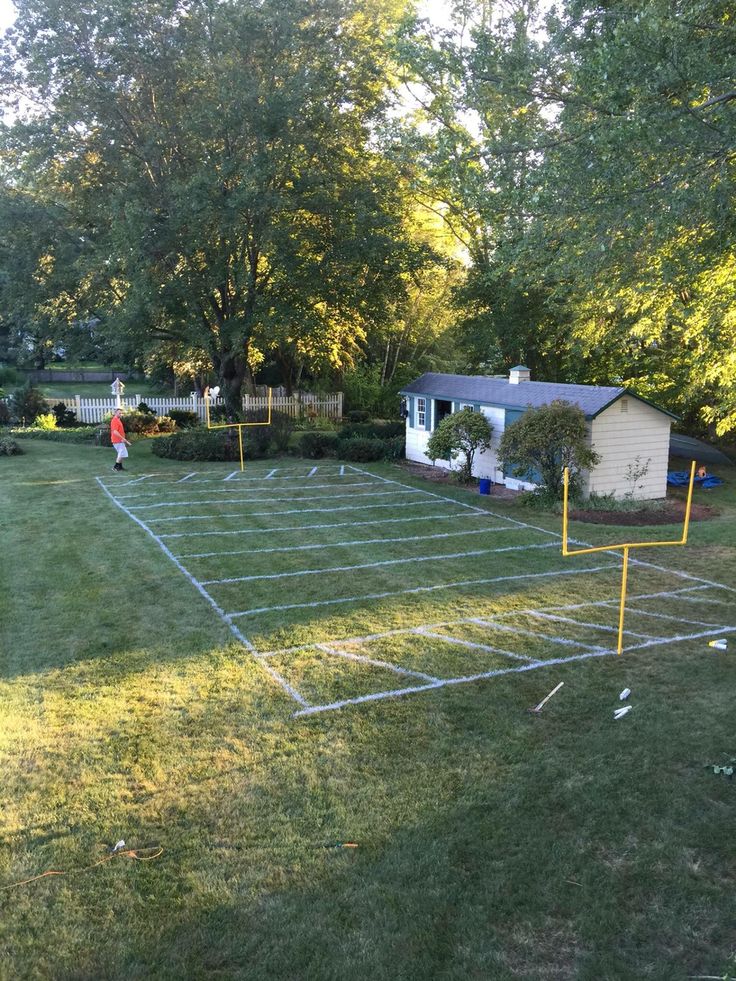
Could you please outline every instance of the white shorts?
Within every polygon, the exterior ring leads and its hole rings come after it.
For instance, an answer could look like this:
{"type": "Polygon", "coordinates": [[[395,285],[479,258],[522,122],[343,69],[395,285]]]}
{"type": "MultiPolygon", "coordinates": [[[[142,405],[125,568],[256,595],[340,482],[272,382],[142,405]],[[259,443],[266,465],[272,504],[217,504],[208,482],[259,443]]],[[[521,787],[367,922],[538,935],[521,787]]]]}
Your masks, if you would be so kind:
{"type": "Polygon", "coordinates": [[[118,459],[124,459],[128,457],[128,454],[126,444],[122,443],[116,443],[112,445],[114,450],[116,451],[118,459]]]}

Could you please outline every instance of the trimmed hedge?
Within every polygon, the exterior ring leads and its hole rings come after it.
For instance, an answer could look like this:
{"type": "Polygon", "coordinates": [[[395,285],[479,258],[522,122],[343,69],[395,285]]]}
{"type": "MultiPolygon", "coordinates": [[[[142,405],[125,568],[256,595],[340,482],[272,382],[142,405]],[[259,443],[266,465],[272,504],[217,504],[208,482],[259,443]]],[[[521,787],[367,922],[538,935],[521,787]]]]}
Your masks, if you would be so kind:
{"type": "Polygon", "coordinates": [[[45,430],[33,428],[11,428],[10,433],[14,439],[39,439],[64,443],[83,443],[96,441],[98,427],[91,424],[82,426],[51,430],[45,430]]]}
{"type": "Polygon", "coordinates": [[[338,443],[338,438],[337,434],[333,432],[313,431],[305,431],[300,434],[298,441],[298,450],[302,456],[312,459],[318,459],[327,456],[335,456],[338,443]]]}
{"type": "MultiPolygon", "coordinates": [[[[162,458],[181,460],[224,461],[235,461],[240,459],[238,435],[235,429],[225,429],[209,430],[205,428],[197,428],[176,433],[164,439],[159,439],[154,442],[152,449],[153,454],[162,458]]],[[[245,436],[243,440],[243,451],[245,459],[253,459],[265,456],[268,444],[256,439],[245,436]]]]}

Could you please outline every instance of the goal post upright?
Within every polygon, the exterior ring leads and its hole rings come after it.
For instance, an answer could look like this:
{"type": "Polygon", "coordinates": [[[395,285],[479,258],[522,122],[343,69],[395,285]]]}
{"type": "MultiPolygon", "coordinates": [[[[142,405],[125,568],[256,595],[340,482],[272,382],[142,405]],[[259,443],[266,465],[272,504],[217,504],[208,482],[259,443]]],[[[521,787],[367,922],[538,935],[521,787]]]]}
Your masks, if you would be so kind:
{"type": "Polygon", "coordinates": [[[627,587],[629,550],[639,548],[674,546],[682,546],[687,544],[696,462],[692,460],[682,535],[678,540],[643,542],[631,542],[573,549],[569,549],[568,538],[569,515],[568,511],[569,497],[569,468],[564,468],[563,493],[562,554],[567,557],[606,551],[622,550],[622,575],[619,612],[617,654],[621,655],[623,647],[623,633],[627,587]]]}
{"type": "Polygon", "coordinates": [[[240,460],[240,469],[242,473],[244,469],[243,438],[242,430],[247,427],[262,426],[266,426],[271,425],[272,413],[272,387],[268,388],[268,409],[267,420],[264,422],[245,422],[212,424],[210,418],[210,395],[209,390],[206,390],[204,396],[205,405],[206,425],[208,430],[213,429],[238,428],[238,436],[240,460]]]}

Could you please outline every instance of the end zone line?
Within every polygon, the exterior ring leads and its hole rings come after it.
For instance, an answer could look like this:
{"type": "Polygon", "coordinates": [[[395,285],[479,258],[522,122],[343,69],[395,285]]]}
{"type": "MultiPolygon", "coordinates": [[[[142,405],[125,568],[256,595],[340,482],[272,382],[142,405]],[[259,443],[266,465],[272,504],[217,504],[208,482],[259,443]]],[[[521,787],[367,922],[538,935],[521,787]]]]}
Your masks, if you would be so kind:
{"type": "MultiPolygon", "coordinates": [[[[462,618],[460,619],[436,622],[412,627],[403,627],[367,635],[347,637],[341,640],[333,639],[328,642],[333,645],[348,644],[361,645],[388,637],[404,634],[414,634],[426,629],[436,629],[474,622],[474,618],[462,618]]],[[[505,618],[520,615],[534,615],[543,611],[570,610],[585,607],[601,607],[609,604],[611,600],[594,600],[571,604],[556,605],[535,610],[527,608],[511,609],[488,615],[483,619],[494,625],[496,619],[505,618]]],[[[313,647],[316,641],[286,648],[260,652],[259,657],[288,654],[313,647]]],[[[640,594],[633,599],[680,595],[685,592],[707,588],[700,586],[695,587],[684,587],[676,593],[640,594]]]]}
{"type": "Polygon", "coordinates": [[[307,708],[294,712],[293,717],[305,716],[338,709],[351,705],[374,701],[427,691],[458,684],[464,684],[513,673],[521,673],[541,668],[554,666],[595,657],[612,656],[614,651],[593,651],[583,654],[534,662],[516,667],[498,669],[473,675],[440,680],[432,684],[376,693],[342,700],[323,705],[313,705],[307,708]]]}
{"type": "Polygon", "coordinates": [[[253,575],[201,581],[203,585],[220,585],[262,580],[272,580],[319,574],[328,574],[346,571],[352,571],[419,562],[456,559],[512,551],[522,551],[555,547],[556,543],[546,543],[515,546],[505,546],[500,548],[471,550],[464,552],[386,560],[376,562],[339,567],[307,569],[281,573],[253,575]]]}
{"type": "MultiPolygon", "coordinates": [[[[266,500],[260,499],[255,501],[252,497],[240,499],[236,498],[209,500],[166,501],[156,503],[132,506],[129,510],[155,509],[169,507],[183,507],[215,505],[219,506],[223,505],[228,506],[235,503],[256,504],[289,502],[294,504],[294,497],[273,497],[266,500]]],[[[415,494],[422,493],[411,488],[401,491],[396,490],[345,494],[304,496],[297,499],[298,502],[313,500],[319,500],[324,501],[351,498],[355,500],[381,496],[415,494]]],[[[218,517],[218,514],[214,514],[210,517],[218,517]]]]}
{"type": "MultiPolygon", "coordinates": [[[[215,531],[172,533],[159,535],[162,539],[187,537],[225,536],[251,534],[271,534],[277,532],[302,531],[316,529],[368,526],[383,524],[408,523],[428,520],[437,521],[444,521],[462,518],[481,517],[482,513],[475,514],[457,513],[446,515],[423,515],[418,517],[379,519],[349,522],[334,522],[301,526],[284,526],[276,528],[266,528],[240,529],[224,531],[215,531]]],[[[512,526],[505,527],[493,526],[507,531],[520,530],[512,526]]]]}
{"type": "Polygon", "coordinates": [[[467,580],[386,592],[365,595],[302,603],[277,605],[257,608],[229,613],[230,617],[239,617],[274,611],[302,608],[312,608],[378,599],[387,598],[400,595],[413,594],[474,585],[482,585],[515,580],[534,579],[555,576],[561,576],[589,574],[618,568],[618,563],[586,569],[564,570],[553,570],[549,572],[482,579],[467,580]]]}
{"type": "MultiPolygon", "coordinates": [[[[99,478],[95,479],[113,503],[149,535],[164,553],[209,604],[235,637],[246,649],[257,662],[256,649],[232,621],[227,613],[225,613],[199,581],[185,568],[155,533],[142,521],[134,515],[111,494],[99,478]]],[[[310,704],[272,668],[264,663],[262,666],[284,689],[294,700],[306,707],[310,704]]]]}

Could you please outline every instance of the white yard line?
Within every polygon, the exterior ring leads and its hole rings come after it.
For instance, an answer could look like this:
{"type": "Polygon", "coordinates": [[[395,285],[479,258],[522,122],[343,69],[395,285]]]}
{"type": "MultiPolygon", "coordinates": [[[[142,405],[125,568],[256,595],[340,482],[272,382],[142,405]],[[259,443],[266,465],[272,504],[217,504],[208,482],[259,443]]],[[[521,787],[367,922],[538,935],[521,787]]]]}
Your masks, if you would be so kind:
{"type": "MultiPolygon", "coordinates": [[[[254,504],[294,502],[293,496],[287,497],[275,497],[265,500],[261,499],[255,500],[251,497],[222,499],[171,501],[132,506],[130,509],[134,511],[155,509],[171,507],[184,507],[213,505],[218,506],[228,506],[235,503],[254,504]]],[[[298,502],[313,500],[327,501],[348,498],[359,500],[366,498],[405,495],[422,493],[411,488],[404,491],[395,491],[397,490],[327,495],[323,494],[300,497],[298,502]]],[[[216,513],[208,517],[219,517],[216,513]]]]}
{"type": "MultiPolygon", "coordinates": [[[[190,532],[162,534],[161,538],[170,539],[168,538],[224,536],[255,534],[272,534],[278,532],[306,531],[316,529],[368,526],[384,524],[407,523],[422,521],[443,521],[484,516],[480,514],[472,514],[460,513],[447,515],[425,515],[417,517],[381,519],[376,519],[364,521],[331,523],[302,526],[285,526],[278,528],[255,528],[220,531],[190,532]]],[[[515,530],[510,526],[502,530],[515,530]]]]}
{"type": "Polygon", "coordinates": [[[460,646],[497,654],[513,659],[528,662],[537,662],[537,659],[492,646],[469,641],[428,629],[423,628],[415,632],[420,635],[441,640],[455,646],[460,646]]]}
{"type": "MultiPolygon", "coordinates": [[[[359,487],[378,487],[377,481],[354,481],[344,480],[338,483],[320,484],[312,484],[305,486],[304,490],[313,491],[317,489],[343,489],[359,487]]],[[[235,493],[241,493],[245,490],[237,485],[224,488],[205,488],[200,491],[190,487],[181,490],[169,489],[167,494],[189,494],[193,493],[206,494],[222,494],[229,498],[235,493]]],[[[148,491],[141,493],[116,495],[119,500],[126,500],[161,497],[161,493],[157,491],[148,491]]],[[[256,494],[273,495],[274,489],[273,483],[270,487],[245,488],[250,495],[256,494]]],[[[300,490],[294,490],[287,499],[293,501],[300,490]]],[[[258,499],[251,496],[247,499],[254,501],[258,499]]],[[[201,501],[192,503],[206,503],[201,501]]],[[[280,488],[283,492],[286,488],[280,488]]]]}
{"type": "Polygon", "coordinates": [[[457,588],[472,585],[484,585],[499,582],[587,574],[619,568],[617,564],[586,569],[566,570],[554,570],[549,572],[490,578],[486,579],[474,579],[379,593],[303,603],[283,604],[249,609],[230,613],[231,617],[240,617],[260,613],[301,608],[312,608],[385,598],[402,595],[430,592],[445,589],[457,588]]]}
{"type": "Polygon", "coordinates": [[[556,637],[541,633],[514,625],[509,625],[491,621],[481,618],[472,618],[471,622],[488,628],[531,637],[545,642],[562,646],[568,646],[586,649],[603,650],[599,645],[592,645],[585,643],[564,638],[556,637]]]}
{"type": "Polygon", "coordinates": [[[330,655],[372,665],[383,669],[387,669],[397,674],[404,675],[413,676],[432,683],[440,680],[433,676],[420,672],[398,666],[382,660],[368,657],[364,655],[360,655],[353,652],[341,650],[332,647],[326,643],[320,643],[313,646],[330,655]]]}
{"type": "Polygon", "coordinates": [[[298,717],[336,710],[348,706],[432,690],[451,685],[464,684],[513,673],[520,673],[592,658],[613,655],[612,651],[599,652],[593,651],[588,653],[526,664],[515,667],[499,669],[467,676],[441,680],[425,685],[375,693],[342,700],[322,705],[314,705],[293,713],[293,717],[298,717]]]}
{"type": "MultiPolygon", "coordinates": [[[[403,627],[367,635],[353,636],[339,640],[334,639],[329,642],[334,646],[341,645],[357,645],[368,644],[385,638],[403,635],[421,634],[424,630],[436,630],[476,622],[479,618],[468,617],[460,619],[436,622],[410,627],[403,627]]],[[[485,616],[483,620],[493,626],[497,620],[522,615],[536,615],[549,612],[574,610],[586,607],[600,608],[610,605],[611,600],[596,600],[579,603],[556,605],[537,609],[525,608],[507,610],[485,616]]],[[[313,647],[315,642],[259,653],[260,657],[293,653],[313,647]]],[[[670,592],[637,594],[632,599],[648,599],[677,595],[670,592]]],[[[684,587],[677,594],[697,589],[703,589],[708,587],[696,586],[698,587],[684,587]]],[[[600,624],[591,624],[592,627],[600,627],[600,624]]]]}
{"type": "Polygon", "coordinates": [[[197,472],[191,472],[183,477],[176,481],[176,483],[179,483],[184,482],[189,480],[196,475],[197,472]]]}
{"type": "Polygon", "coordinates": [[[494,526],[487,528],[404,537],[383,538],[363,540],[352,540],[339,542],[251,549],[216,551],[201,553],[192,553],[180,554],[178,558],[201,558],[245,554],[251,555],[256,554],[280,552],[290,552],[360,546],[370,544],[417,542],[454,537],[461,537],[509,531],[519,532],[524,530],[516,527],[508,528],[494,526]]]}
{"type": "MultiPolygon", "coordinates": [[[[618,628],[616,627],[581,621],[571,618],[539,611],[530,611],[527,615],[538,618],[555,622],[565,623],[598,631],[618,634],[618,628]]],[[[651,635],[643,634],[628,630],[624,630],[623,634],[647,640],[654,639],[651,635]]]]}
{"type": "MultiPolygon", "coordinates": [[[[379,504],[374,504],[366,506],[341,506],[334,508],[320,508],[292,509],[277,511],[272,511],[229,514],[190,515],[164,518],[151,518],[158,523],[191,520],[208,520],[224,518],[251,518],[257,516],[273,516],[285,514],[324,513],[332,513],[340,511],[371,510],[382,508],[399,508],[423,506],[436,506],[434,501],[413,501],[412,502],[379,504]]],[[[266,532],[270,529],[261,529],[266,532]]]]}
{"type": "MultiPolygon", "coordinates": [[[[676,616],[644,610],[635,607],[627,606],[626,610],[627,614],[635,614],[659,619],[672,621],[698,626],[721,629],[718,624],[676,616]]],[[[609,604],[613,607],[614,603],[609,604]]]]}
{"type": "Polygon", "coordinates": [[[219,585],[246,582],[258,580],[270,580],[359,570],[419,562],[446,560],[478,556],[494,553],[540,549],[555,547],[555,543],[536,544],[509,546],[491,549],[481,549],[455,553],[386,560],[375,562],[336,567],[309,569],[280,573],[263,574],[207,580],[203,580],[203,585],[219,585]]]}
{"type": "MultiPolygon", "coordinates": [[[[210,605],[218,616],[236,638],[248,651],[254,659],[258,661],[256,649],[232,621],[230,617],[217,603],[214,599],[198,580],[191,574],[153,531],[140,519],[114,497],[100,480],[96,478],[98,483],[113,503],[149,535],[156,543],[162,551],[174,564],[184,576],[210,605]]],[[[272,668],[264,663],[262,666],[284,689],[293,699],[306,707],[309,703],[272,668]]]]}

